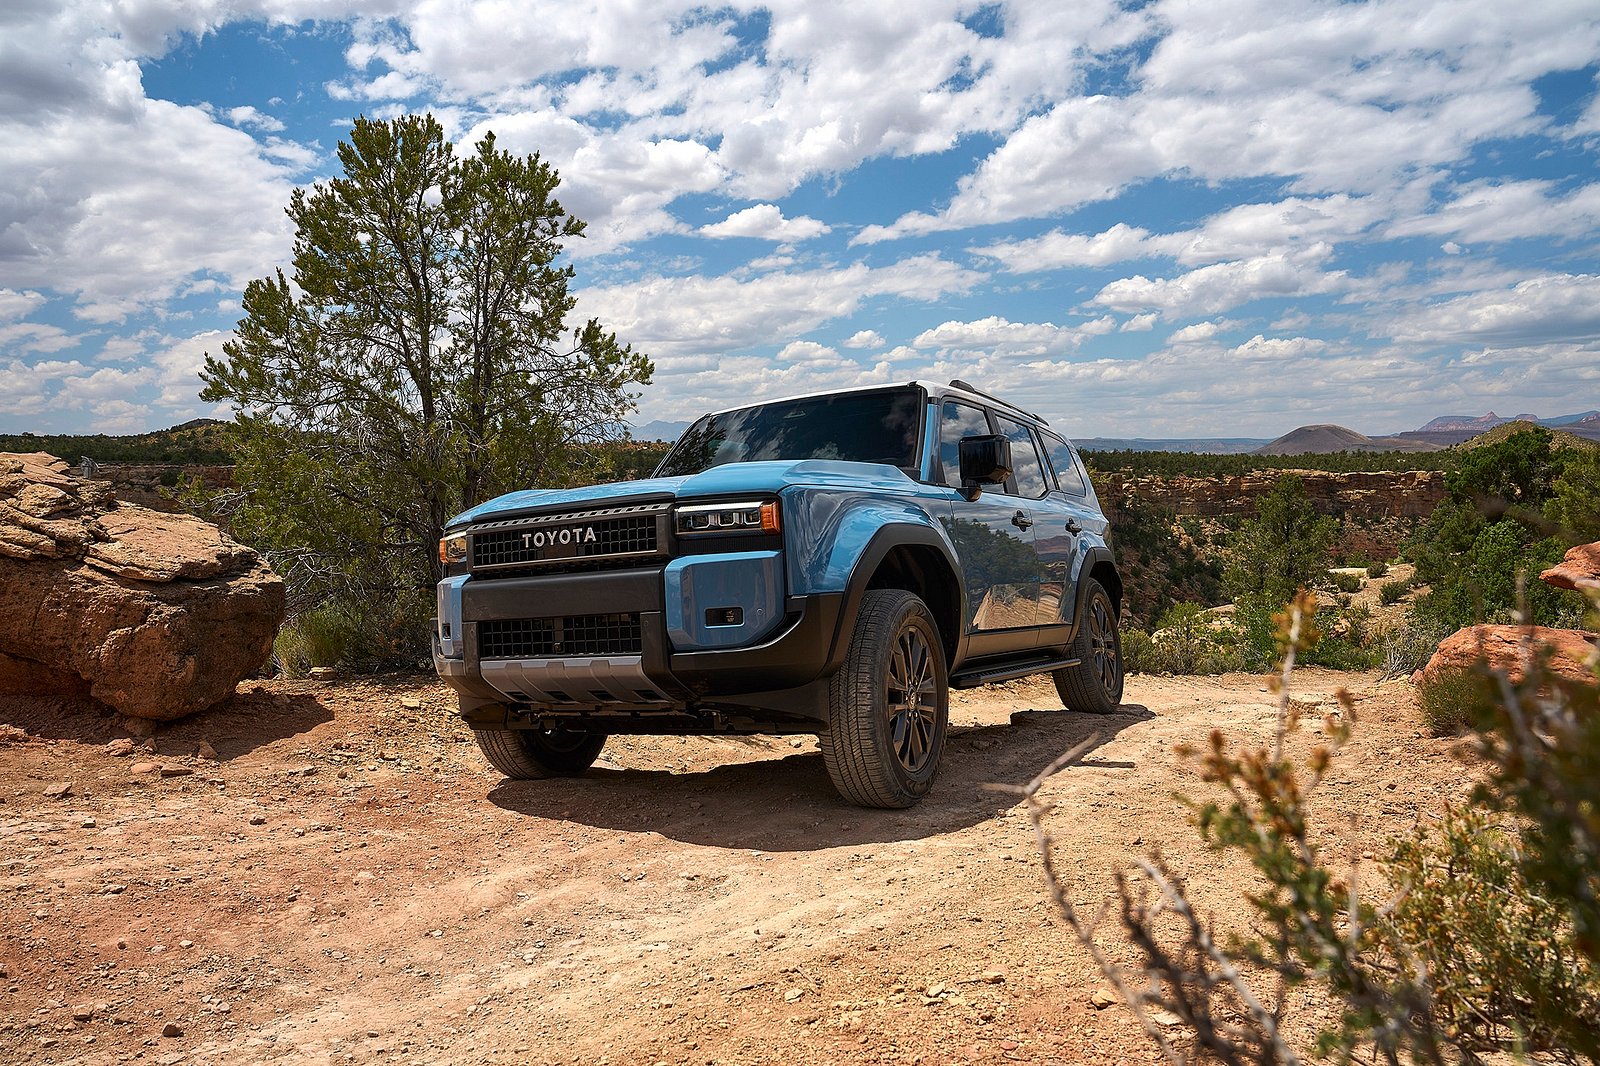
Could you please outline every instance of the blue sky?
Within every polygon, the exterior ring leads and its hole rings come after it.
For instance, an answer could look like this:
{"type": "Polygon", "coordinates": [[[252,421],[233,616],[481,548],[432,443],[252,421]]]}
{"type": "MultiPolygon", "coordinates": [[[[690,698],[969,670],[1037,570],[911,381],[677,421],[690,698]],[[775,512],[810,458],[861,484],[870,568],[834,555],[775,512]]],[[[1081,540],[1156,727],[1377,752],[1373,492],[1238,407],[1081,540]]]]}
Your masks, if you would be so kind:
{"type": "Polygon", "coordinates": [[[0,431],[134,432],[228,412],[199,402],[198,365],[233,329],[242,286],[288,260],[288,192],[331,175],[351,118],[432,110],[459,145],[494,131],[502,147],[541,154],[562,172],[562,203],[591,227],[571,248],[582,316],[596,316],[658,364],[634,421],[673,420],[758,397],[913,377],[969,379],[1044,414],[1071,436],[1274,436],[1306,423],[1335,422],[1374,434],[1415,427],[1441,413],[1562,415],[1600,406],[1600,0],[1313,3],[1285,0],[876,4],[811,0],[717,6],[645,0],[473,4],[470,0],[12,0],[0,19],[0,431]]]}

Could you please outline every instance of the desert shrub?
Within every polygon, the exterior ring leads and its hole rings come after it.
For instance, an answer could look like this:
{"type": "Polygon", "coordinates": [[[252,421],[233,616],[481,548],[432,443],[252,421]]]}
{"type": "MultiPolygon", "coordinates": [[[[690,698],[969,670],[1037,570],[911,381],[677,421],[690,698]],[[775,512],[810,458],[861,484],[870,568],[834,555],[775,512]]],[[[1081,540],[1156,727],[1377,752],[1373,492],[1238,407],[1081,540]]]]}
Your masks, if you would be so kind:
{"type": "Polygon", "coordinates": [[[1130,627],[1121,633],[1122,652],[1125,671],[1129,673],[1152,674],[1166,672],[1163,662],[1162,651],[1157,647],[1150,634],[1138,627],[1130,627]]]}
{"type": "Polygon", "coordinates": [[[337,666],[346,659],[356,642],[357,622],[342,605],[329,604],[301,612],[284,623],[275,639],[273,656],[280,674],[293,678],[305,677],[311,668],[337,666]]]}
{"type": "Polygon", "coordinates": [[[1363,578],[1353,574],[1332,574],[1335,587],[1338,591],[1349,594],[1359,592],[1363,586],[1363,578]]]}
{"type": "Polygon", "coordinates": [[[1386,606],[1392,605],[1400,601],[1410,589],[1409,582],[1402,580],[1385,581],[1379,588],[1379,595],[1381,603],[1386,606]]]}
{"type": "Polygon", "coordinates": [[[1164,1032],[1164,1013],[1187,1024],[1198,1059],[1241,1065],[1302,1062],[1283,1031],[1289,986],[1315,981],[1335,1002],[1334,1018],[1310,1050],[1338,1061],[1477,1062],[1488,1048],[1600,1060],[1600,806],[1594,801],[1593,768],[1600,763],[1600,688],[1551,676],[1539,659],[1525,664],[1520,685],[1486,669],[1465,676],[1474,684],[1451,697],[1476,724],[1476,750],[1487,777],[1474,793],[1475,810],[1451,810],[1437,828],[1421,828],[1397,843],[1383,874],[1401,892],[1381,909],[1361,900],[1355,874],[1342,877],[1322,855],[1313,826],[1313,799],[1349,737],[1356,717],[1349,693],[1339,692],[1340,712],[1323,719],[1323,736],[1302,762],[1285,754],[1285,739],[1300,726],[1289,686],[1297,656],[1318,643],[1314,598],[1303,592],[1278,619],[1276,638],[1283,650],[1276,731],[1269,744],[1236,747],[1215,730],[1204,750],[1179,753],[1198,760],[1201,780],[1218,787],[1218,799],[1190,804],[1200,836],[1214,849],[1234,851],[1252,863],[1256,877],[1244,893],[1256,920],[1250,934],[1223,944],[1213,938],[1211,921],[1193,908],[1182,877],[1156,856],[1139,862],[1137,873],[1118,873],[1115,912],[1133,947],[1134,964],[1114,963],[1096,940],[1097,919],[1084,919],[1055,869],[1038,789],[1048,777],[1089,752],[1099,739],[1091,736],[1019,790],[1038,831],[1047,884],[1059,913],[1171,1063],[1188,1061],[1164,1032]],[[1276,985],[1274,995],[1258,993],[1257,984],[1276,985]]]}
{"type": "Polygon", "coordinates": [[[1479,719],[1488,699],[1484,680],[1470,671],[1441,671],[1421,680],[1417,687],[1417,701],[1428,730],[1434,737],[1460,733],[1479,719]]]}
{"type": "Polygon", "coordinates": [[[1418,617],[1409,612],[1401,623],[1384,628],[1376,637],[1381,651],[1381,664],[1386,677],[1408,676],[1425,665],[1451,630],[1436,622],[1418,617]]]}
{"type": "Polygon", "coordinates": [[[1220,673],[1241,668],[1241,662],[1232,647],[1232,627],[1220,622],[1201,605],[1193,602],[1180,602],[1169,608],[1162,616],[1152,640],[1154,660],[1162,672],[1185,675],[1220,673]]]}
{"type": "Polygon", "coordinates": [[[375,601],[360,601],[350,598],[337,598],[295,613],[283,625],[274,643],[273,660],[280,674],[289,677],[305,677],[312,667],[336,666],[359,670],[374,670],[398,665],[412,667],[424,665],[428,657],[427,634],[418,635],[414,619],[426,608],[422,593],[375,601]]]}
{"type": "Polygon", "coordinates": [[[1389,571],[1388,563],[1380,561],[1368,565],[1366,569],[1368,578],[1378,579],[1386,576],[1389,571]]]}
{"type": "Polygon", "coordinates": [[[1571,1050],[1584,1034],[1600,1033],[1600,975],[1576,948],[1571,920],[1562,907],[1529,884],[1517,858],[1526,848],[1527,826],[1513,819],[1496,819],[1479,808],[1448,808],[1437,826],[1420,828],[1394,843],[1394,854],[1385,867],[1399,898],[1385,932],[1394,939],[1386,948],[1395,958],[1418,957],[1434,977],[1432,1008],[1439,1026],[1455,1040],[1477,1049],[1508,1045],[1516,1052],[1571,1050]]]}

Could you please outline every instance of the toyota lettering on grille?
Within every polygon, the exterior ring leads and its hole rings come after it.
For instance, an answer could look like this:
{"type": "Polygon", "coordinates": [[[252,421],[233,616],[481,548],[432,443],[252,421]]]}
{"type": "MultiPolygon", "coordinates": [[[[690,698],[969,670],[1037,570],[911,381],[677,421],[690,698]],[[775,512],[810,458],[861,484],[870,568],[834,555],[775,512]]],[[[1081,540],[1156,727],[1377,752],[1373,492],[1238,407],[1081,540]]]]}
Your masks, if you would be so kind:
{"type": "Polygon", "coordinates": [[[539,550],[555,547],[573,547],[596,543],[598,539],[593,527],[564,527],[566,528],[525,532],[520,536],[524,549],[539,550]]]}

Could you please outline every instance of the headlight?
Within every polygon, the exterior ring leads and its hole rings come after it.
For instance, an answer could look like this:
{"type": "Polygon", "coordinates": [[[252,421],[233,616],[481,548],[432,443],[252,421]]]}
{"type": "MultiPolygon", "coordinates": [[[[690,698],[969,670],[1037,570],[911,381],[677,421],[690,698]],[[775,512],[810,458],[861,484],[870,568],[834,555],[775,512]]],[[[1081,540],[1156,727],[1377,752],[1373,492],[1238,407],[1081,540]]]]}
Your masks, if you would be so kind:
{"type": "Polygon", "coordinates": [[[468,553],[469,538],[463,535],[453,535],[442,538],[439,542],[439,558],[441,563],[448,565],[465,561],[468,553]]]}
{"type": "Polygon", "coordinates": [[[781,528],[777,501],[751,501],[685,506],[677,508],[675,512],[675,528],[679,536],[689,536],[743,533],[779,533],[781,528]]]}

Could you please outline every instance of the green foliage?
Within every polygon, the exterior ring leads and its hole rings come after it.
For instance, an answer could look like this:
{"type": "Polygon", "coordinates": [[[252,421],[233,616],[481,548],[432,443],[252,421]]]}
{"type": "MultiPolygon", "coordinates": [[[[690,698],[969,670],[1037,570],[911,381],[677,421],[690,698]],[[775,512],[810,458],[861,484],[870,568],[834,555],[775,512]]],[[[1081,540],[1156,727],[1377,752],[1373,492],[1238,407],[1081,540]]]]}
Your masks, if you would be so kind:
{"type": "Polygon", "coordinates": [[[1221,567],[1195,546],[1194,537],[1199,528],[1179,527],[1171,510],[1131,496],[1115,507],[1113,521],[1119,568],[1124,578],[1126,605],[1133,617],[1147,622],[1159,616],[1178,601],[1214,603],[1221,602],[1221,567]],[[1188,533],[1188,540],[1179,535],[1179,528],[1188,533]]]}
{"type": "Polygon", "coordinates": [[[232,530],[286,570],[302,603],[337,594],[359,601],[413,601],[440,577],[435,544],[445,521],[461,510],[510,489],[569,483],[601,466],[599,453],[633,403],[629,388],[650,380],[651,363],[592,320],[569,330],[571,267],[554,265],[565,244],[585,229],[555,198],[559,175],[538,157],[504,153],[487,134],[470,153],[458,155],[432,116],[408,116],[385,122],[359,119],[338,152],[344,175],[293,193],[288,212],[295,229],[293,270],[249,283],[235,339],[205,360],[203,399],[233,403],[240,411],[230,444],[238,457],[236,481],[246,492],[231,514],[232,530]]]}
{"type": "Polygon", "coordinates": [[[1389,568],[1386,562],[1379,561],[1368,565],[1366,569],[1368,577],[1373,579],[1382,578],[1388,574],[1389,568]]]}
{"type": "Polygon", "coordinates": [[[196,465],[221,465],[233,462],[220,424],[207,424],[134,435],[72,435],[0,434],[0,452],[47,452],[75,464],[84,456],[101,463],[196,465]]]}
{"type": "MultiPolygon", "coordinates": [[[[1288,688],[1295,662],[1319,643],[1312,596],[1302,592],[1277,620],[1275,638],[1285,657],[1273,686],[1278,695],[1278,726],[1270,744],[1236,747],[1215,730],[1199,757],[1201,779],[1220,788],[1218,798],[1190,803],[1200,835],[1212,848],[1239,853],[1256,871],[1245,897],[1255,918],[1249,935],[1224,946],[1213,938],[1210,921],[1195,911],[1182,878],[1156,858],[1140,862],[1141,878],[1117,876],[1121,923],[1141,961],[1130,970],[1108,960],[1067,895],[1046,854],[1046,872],[1065,919],[1171,1061],[1183,1061],[1151,1014],[1167,1010],[1187,1024],[1196,1051],[1209,1060],[1240,1065],[1301,1062],[1283,1031],[1289,988],[1313,981],[1332,997],[1336,1018],[1317,1038],[1314,1053],[1341,1061],[1476,1062],[1481,1052],[1500,1049],[1600,1062],[1600,806],[1593,783],[1600,764],[1600,687],[1553,676],[1536,655],[1520,685],[1482,667],[1464,676],[1463,687],[1436,694],[1468,709],[1485,778],[1470,809],[1449,809],[1439,827],[1420,827],[1396,844],[1379,880],[1397,891],[1378,909],[1359,868],[1342,877],[1320,851],[1312,801],[1351,734],[1355,707],[1347,692],[1303,761],[1285,753],[1301,722],[1288,688]],[[1252,986],[1261,979],[1276,984],[1276,995],[1262,995],[1252,986]]],[[[1044,806],[1024,790],[1037,825],[1044,806]]]]}
{"type": "Polygon", "coordinates": [[[1359,592],[1363,586],[1362,578],[1353,574],[1334,574],[1333,579],[1335,588],[1342,592],[1351,594],[1359,592]]]}
{"type": "Polygon", "coordinates": [[[1386,606],[1392,605],[1400,601],[1410,589],[1410,582],[1403,580],[1391,580],[1383,583],[1379,589],[1380,602],[1386,606]]]}
{"type": "Polygon", "coordinates": [[[1145,672],[1185,675],[1210,675],[1240,669],[1240,662],[1232,646],[1233,631],[1226,620],[1210,615],[1203,605],[1191,602],[1177,602],[1167,609],[1159,620],[1148,653],[1149,668],[1145,672]]]}
{"type": "Polygon", "coordinates": [[[1150,634],[1137,627],[1128,627],[1121,632],[1121,639],[1124,670],[1129,673],[1146,674],[1155,674],[1165,672],[1162,658],[1150,634]]]}
{"type": "Polygon", "coordinates": [[[1562,471],[1551,483],[1551,497],[1547,506],[1547,518],[1561,530],[1564,537],[1574,543],[1585,543],[1600,540],[1600,448],[1569,453],[1562,471]]]}
{"type": "Polygon", "coordinates": [[[1288,602],[1300,588],[1307,587],[1324,574],[1329,551],[1339,530],[1337,520],[1317,514],[1306,493],[1302,479],[1294,473],[1282,475],[1271,490],[1258,500],[1256,517],[1245,521],[1229,544],[1229,563],[1223,581],[1236,598],[1251,596],[1279,605],[1288,602]]]}
{"type": "Polygon", "coordinates": [[[1472,1049],[1506,1045],[1518,1052],[1550,1051],[1594,1055],[1600,1050],[1600,973],[1576,948],[1570,916],[1561,905],[1529,884],[1519,859],[1530,843],[1527,827],[1514,820],[1497,821],[1480,808],[1448,808],[1436,828],[1421,828],[1397,842],[1385,870],[1399,897],[1390,921],[1379,928],[1388,936],[1387,952],[1398,958],[1419,958],[1434,977],[1432,1011],[1447,1037],[1472,1049]]]}
{"type": "Polygon", "coordinates": [[[423,664],[428,649],[417,640],[415,619],[428,609],[431,598],[418,590],[380,602],[338,597],[301,611],[290,617],[281,628],[274,644],[273,660],[281,675],[293,678],[305,677],[312,667],[335,666],[374,671],[400,663],[409,667],[423,664]]]}
{"type": "Polygon", "coordinates": [[[1450,670],[1424,677],[1417,687],[1417,702],[1430,735],[1443,736],[1458,734],[1475,724],[1484,715],[1490,697],[1482,677],[1471,671],[1450,670]]]}
{"type": "Polygon", "coordinates": [[[1460,453],[1454,450],[1414,453],[1392,452],[1349,452],[1284,456],[1267,456],[1248,454],[1219,455],[1177,452],[1151,452],[1124,450],[1096,451],[1084,450],[1081,455],[1091,471],[1167,476],[1177,475],[1229,477],[1270,470],[1311,470],[1335,472],[1375,471],[1450,470],[1455,467],[1460,453]]]}
{"type": "Polygon", "coordinates": [[[1426,664],[1438,647],[1439,643],[1452,631],[1438,622],[1418,618],[1415,613],[1408,611],[1403,622],[1385,629],[1377,637],[1384,675],[1389,677],[1409,676],[1426,664]]]}
{"type": "Polygon", "coordinates": [[[1551,449],[1551,434],[1535,428],[1464,453],[1459,467],[1445,478],[1449,496],[1409,540],[1404,553],[1417,564],[1417,577],[1432,587],[1416,604],[1417,613],[1453,630],[1480,621],[1510,621],[1516,608],[1519,582],[1525,587],[1529,620],[1546,625],[1575,608],[1575,598],[1536,581],[1537,574],[1561,558],[1565,540],[1550,534],[1552,519],[1558,527],[1570,517],[1578,523],[1572,536],[1578,536],[1590,518],[1596,486],[1592,465],[1595,452],[1551,449]]]}

